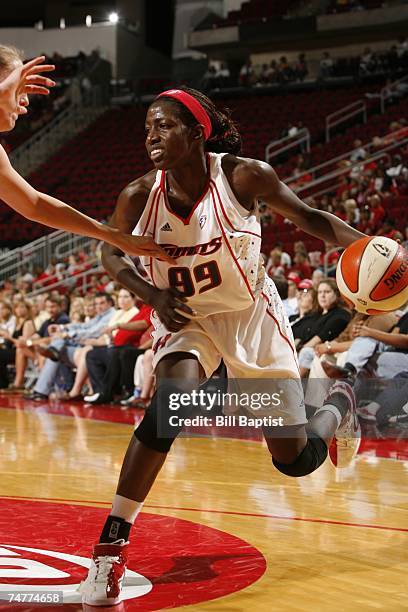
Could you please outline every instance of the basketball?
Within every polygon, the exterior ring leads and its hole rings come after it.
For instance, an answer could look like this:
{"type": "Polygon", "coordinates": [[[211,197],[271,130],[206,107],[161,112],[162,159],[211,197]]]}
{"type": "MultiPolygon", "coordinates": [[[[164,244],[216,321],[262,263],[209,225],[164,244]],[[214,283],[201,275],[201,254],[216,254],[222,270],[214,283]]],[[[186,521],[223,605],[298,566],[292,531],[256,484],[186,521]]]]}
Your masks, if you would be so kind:
{"type": "Polygon", "coordinates": [[[368,314],[378,314],[400,308],[408,301],[408,251],[391,238],[374,236],[360,239],[350,245],[342,254],[336,270],[336,278],[339,289],[345,300],[355,308],[358,312],[368,314]]]}

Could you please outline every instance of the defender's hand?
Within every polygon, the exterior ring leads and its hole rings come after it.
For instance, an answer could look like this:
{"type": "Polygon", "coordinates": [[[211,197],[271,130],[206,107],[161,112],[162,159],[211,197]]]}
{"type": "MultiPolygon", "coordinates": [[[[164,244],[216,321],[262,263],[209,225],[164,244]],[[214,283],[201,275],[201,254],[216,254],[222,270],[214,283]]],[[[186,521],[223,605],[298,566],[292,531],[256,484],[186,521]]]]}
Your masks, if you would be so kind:
{"type": "Polygon", "coordinates": [[[121,234],[117,241],[118,246],[125,252],[133,256],[144,256],[153,257],[171,264],[176,264],[175,260],[168,255],[165,250],[155,243],[151,237],[143,236],[134,236],[127,234],[121,234]]]}
{"type": "Polygon", "coordinates": [[[43,72],[49,72],[55,69],[54,65],[42,64],[46,56],[40,56],[16,68],[10,73],[6,79],[1,82],[0,89],[0,97],[5,100],[9,99],[17,99],[19,104],[18,109],[19,114],[27,114],[28,96],[33,94],[46,95],[50,93],[49,89],[55,85],[54,81],[40,74],[43,72]]]}

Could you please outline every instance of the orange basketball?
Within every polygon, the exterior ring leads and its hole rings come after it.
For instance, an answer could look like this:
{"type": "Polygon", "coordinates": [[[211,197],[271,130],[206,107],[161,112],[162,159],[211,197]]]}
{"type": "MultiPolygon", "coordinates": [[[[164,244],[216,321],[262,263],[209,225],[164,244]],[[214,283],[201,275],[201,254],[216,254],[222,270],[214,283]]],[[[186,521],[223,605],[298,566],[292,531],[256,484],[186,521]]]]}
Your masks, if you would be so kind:
{"type": "Polygon", "coordinates": [[[351,244],[341,255],[336,272],[336,278],[339,289],[346,301],[352,305],[359,312],[367,314],[378,314],[400,308],[408,301],[408,251],[395,241],[386,237],[364,237],[351,244]]]}

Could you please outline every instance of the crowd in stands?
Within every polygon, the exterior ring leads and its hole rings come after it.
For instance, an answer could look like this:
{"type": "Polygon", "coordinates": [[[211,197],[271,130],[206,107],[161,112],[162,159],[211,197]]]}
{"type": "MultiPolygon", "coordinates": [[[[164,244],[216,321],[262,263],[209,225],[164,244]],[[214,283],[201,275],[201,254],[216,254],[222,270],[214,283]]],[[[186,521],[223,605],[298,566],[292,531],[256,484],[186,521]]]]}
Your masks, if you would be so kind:
{"type": "MultiPolygon", "coordinates": [[[[326,168],[325,172],[338,170],[342,172],[341,182],[337,186],[330,199],[327,195],[316,199],[310,198],[309,203],[314,207],[321,208],[337,214],[354,225],[359,222],[363,210],[368,203],[367,199],[375,193],[379,193],[381,199],[408,195],[408,147],[404,142],[408,137],[408,126],[405,117],[390,124],[388,133],[381,137],[375,136],[370,143],[365,144],[359,139],[354,140],[353,149],[347,158],[338,160],[332,168],[326,168]],[[351,199],[355,201],[356,211],[348,216],[346,202],[351,199]],[[392,145],[396,145],[394,149],[387,152],[376,160],[371,159],[376,153],[392,145]],[[397,148],[400,141],[401,147],[397,148]]],[[[308,153],[304,151],[297,157],[288,182],[292,189],[297,190],[304,188],[313,180],[308,153]]],[[[296,126],[290,125],[286,131],[281,136],[296,136],[304,124],[300,123],[296,126]]],[[[371,234],[377,232],[380,228],[376,222],[373,228],[372,223],[367,227],[361,230],[371,234]]]]}
{"type": "Polygon", "coordinates": [[[34,401],[46,401],[55,397],[62,401],[86,401],[90,404],[122,403],[125,407],[129,404],[145,407],[152,390],[152,345],[150,316],[151,308],[143,304],[126,290],[105,282],[105,291],[94,285],[90,287],[83,297],[76,288],[69,294],[61,295],[58,290],[46,291],[31,299],[9,282],[0,290],[0,393],[15,393],[24,392],[26,397],[34,401]],[[87,391],[85,398],[82,393],[85,387],[87,391]]]}
{"type": "Polygon", "coordinates": [[[348,57],[335,57],[328,51],[324,51],[319,61],[317,70],[310,70],[308,60],[305,53],[300,53],[295,61],[289,61],[286,56],[282,56],[278,59],[272,59],[269,63],[255,64],[249,57],[242,66],[238,75],[232,75],[226,61],[210,64],[199,86],[206,91],[225,88],[238,85],[244,87],[256,87],[272,85],[284,85],[289,83],[302,82],[306,79],[319,80],[323,81],[328,79],[348,76],[359,78],[371,75],[379,75],[388,74],[393,80],[408,70],[408,40],[402,37],[387,50],[374,51],[369,47],[365,47],[360,55],[348,57]]]}
{"type": "MultiPolygon", "coordinates": [[[[305,379],[305,397],[308,410],[312,413],[321,405],[334,379],[346,379],[354,384],[359,402],[359,413],[362,418],[382,426],[395,422],[408,422],[408,405],[406,392],[408,388],[408,305],[400,310],[377,315],[363,315],[351,310],[343,301],[334,278],[328,275],[321,260],[314,269],[303,242],[296,242],[293,257],[282,249],[282,243],[276,243],[266,262],[266,269],[275,281],[283,298],[283,303],[291,324],[298,356],[301,376],[305,379]]],[[[335,251],[329,261],[329,273],[334,274],[340,253],[335,251]]],[[[406,246],[408,244],[408,225],[405,231],[406,246]]]]}
{"type": "Polygon", "coordinates": [[[333,14],[348,12],[358,12],[372,9],[381,8],[388,5],[382,0],[332,0],[328,7],[327,12],[333,14]]]}

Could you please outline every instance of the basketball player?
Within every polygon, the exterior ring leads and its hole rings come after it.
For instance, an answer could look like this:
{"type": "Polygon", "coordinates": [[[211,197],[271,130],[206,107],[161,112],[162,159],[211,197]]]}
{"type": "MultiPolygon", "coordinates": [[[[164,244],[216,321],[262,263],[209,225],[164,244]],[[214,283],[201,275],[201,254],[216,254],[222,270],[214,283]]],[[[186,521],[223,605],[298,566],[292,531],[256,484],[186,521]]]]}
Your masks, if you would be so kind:
{"type": "MultiPolygon", "coordinates": [[[[115,279],[155,309],[153,343],[156,382],[159,392],[164,383],[173,392],[180,392],[179,380],[189,381],[192,389],[209,377],[223,358],[229,377],[244,379],[287,379],[299,382],[299,372],[292,333],[274,284],[265,274],[260,255],[261,231],[257,207],[260,200],[307,232],[331,243],[346,247],[363,235],[333,215],[307,206],[279,180],[272,168],[264,162],[240,157],[241,137],[228,115],[219,112],[206,96],[192,89],[170,90],[159,95],[148,110],[146,120],[146,148],[155,168],[126,187],[119,197],[112,224],[123,232],[151,236],[178,258],[176,266],[142,258],[149,281],[143,280],[118,250],[107,245],[103,248],[103,264],[115,279]]],[[[168,405],[159,404],[157,389],[145,416],[133,435],[125,457],[113,506],[94,551],[93,560],[87,579],[82,586],[83,602],[92,605],[114,605],[121,600],[121,585],[125,569],[130,530],[178,432],[172,438],[158,436],[158,422],[167,416],[168,405]]],[[[354,457],[359,445],[357,421],[353,391],[344,383],[335,383],[322,406],[308,423],[303,400],[279,408],[284,424],[279,435],[263,430],[273,464],[282,473],[295,478],[310,474],[325,461],[334,435],[345,448],[335,446],[331,457],[335,464],[341,459],[343,466],[354,457]]]]}
{"type": "MultiPolygon", "coordinates": [[[[171,258],[159,247],[155,244],[151,237],[128,236],[116,228],[102,224],[94,220],[55,198],[37,191],[26,182],[12,167],[4,148],[0,145],[0,199],[27,218],[58,229],[62,229],[108,242],[133,256],[149,254],[171,262],[171,258]]],[[[13,129],[19,116],[26,113],[29,102],[28,95],[34,94],[47,95],[54,82],[40,73],[52,71],[55,66],[43,64],[44,56],[38,57],[23,65],[18,51],[14,48],[0,45],[0,132],[6,132],[13,129]]]]}

